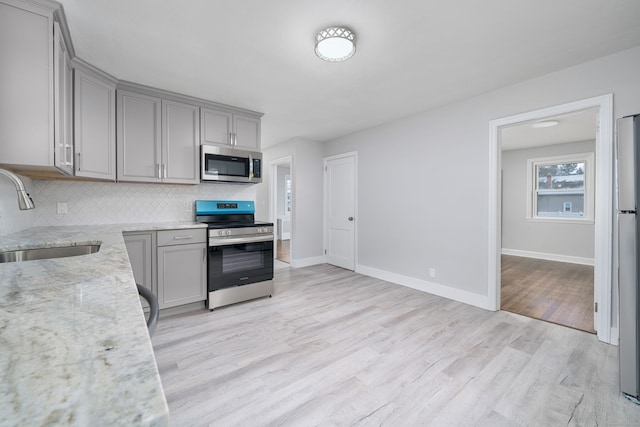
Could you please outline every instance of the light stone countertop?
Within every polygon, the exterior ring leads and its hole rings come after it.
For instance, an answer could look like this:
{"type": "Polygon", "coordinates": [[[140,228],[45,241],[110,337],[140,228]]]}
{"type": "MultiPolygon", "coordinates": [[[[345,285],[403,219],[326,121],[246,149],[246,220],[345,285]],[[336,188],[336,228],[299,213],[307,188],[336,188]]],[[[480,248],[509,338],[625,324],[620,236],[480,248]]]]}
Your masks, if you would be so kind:
{"type": "Polygon", "coordinates": [[[37,227],[0,237],[0,251],[32,248],[101,243],[100,250],[94,254],[46,260],[0,263],[0,426],[54,425],[87,426],[112,426],[117,425],[168,426],[168,409],[126,249],[122,232],[203,227],[207,224],[180,222],[176,223],[71,226],[65,227],[37,227]]]}

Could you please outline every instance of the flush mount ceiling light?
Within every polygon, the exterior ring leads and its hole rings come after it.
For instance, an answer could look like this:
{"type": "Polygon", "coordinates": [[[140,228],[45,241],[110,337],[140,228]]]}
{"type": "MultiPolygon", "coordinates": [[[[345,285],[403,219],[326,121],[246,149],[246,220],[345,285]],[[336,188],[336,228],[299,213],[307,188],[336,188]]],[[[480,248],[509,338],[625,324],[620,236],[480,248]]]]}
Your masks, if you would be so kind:
{"type": "Polygon", "coordinates": [[[533,123],[532,126],[534,128],[546,128],[555,126],[559,124],[559,121],[555,120],[545,120],[547,121],[542,121],[533,123]]]}
{"type": "Polygon", "coordinates": [[[316,36],[315,53],[320,59],[331,62],[337,62],[346,60],[353,56],[355,52],[355,41],[356,37],[354,33],[351,29],[344,27],[329,27],[319,32],[316,36]]]}

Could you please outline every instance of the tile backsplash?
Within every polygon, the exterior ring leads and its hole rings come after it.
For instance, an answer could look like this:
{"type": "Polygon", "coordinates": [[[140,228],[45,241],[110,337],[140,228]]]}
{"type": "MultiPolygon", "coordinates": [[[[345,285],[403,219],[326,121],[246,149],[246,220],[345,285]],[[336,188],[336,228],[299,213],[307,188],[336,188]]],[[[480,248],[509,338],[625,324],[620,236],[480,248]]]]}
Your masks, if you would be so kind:
{"type": "Polygon", "coordinates": [[[163,222],[168,221],[188,221],[194,219],[194,201],[198,199],[214,199],[255,200],[256,194],[255,185],[222,184],[217,183],[194,185],[168,185],[162,184],[86,182],[54,180],[32,180],[32,195],[36,204],[33,214],[33,226],[89,225],[95,224],[134,223],[163,222]],[[66,214],[58,213],[59,204],[62,209],[66,208],[66,214]]]}

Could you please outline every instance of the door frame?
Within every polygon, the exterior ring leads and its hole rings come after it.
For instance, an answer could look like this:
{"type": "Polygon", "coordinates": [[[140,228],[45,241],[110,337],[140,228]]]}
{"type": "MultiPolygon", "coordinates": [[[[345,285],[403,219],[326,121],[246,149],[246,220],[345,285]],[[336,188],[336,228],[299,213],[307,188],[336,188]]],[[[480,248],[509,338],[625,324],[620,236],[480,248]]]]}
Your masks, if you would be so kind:
{"type": "Polygon", "coordinates": [[[599,309],[594,314],[594,322],[599,340],[612,344],[618,344],[618,329],[611,326],[611,318],[613,278],[612,274],[613,206],[613,94],[608,94],[596,97],[528,112],[489,121],[489,216],[488,284],[489,310],[500,311],[501,285],[501,214],[502,202],[501,173],[502,167],[500,129],[528,122],[589,109],[597,109],[598,124],[596,134],[595,222],[594,277],[594,299],[599,309]]]}
{"type": "Polygon", "coordinates": [[[358,204],[358,151],[352,151],[335,155],[325,157],[323,163],[324,172],[323,177],[323,246],[323,262],[326,262],[326,255],[328,227],[327,201],[329,196],[327,182],[327,165],[329,161],[341,159],[342,158],[353,157],[354,163],[354,168],[353,172],[354,176],[354,216],[355,220],[354,227],[354,240],[353,244],[354,252],[354,272],[358,272],[358,225],[359,221],[358,204]]]}
{"type": "MultiPolygon", "coordinates": [[[[270,205],[269,212],[270,220],[274,225],[274,237],[276,241],[278,235],[277,214],[277,196],[278,192],[277,183],[277,168],[279,165],[288,164],[290,168],[291,182],[291,224],[290,247],[290,266],[293,259],[294,234],[295,203],[295,175],[293,159],[293,155],[289,155],[274,160],[269,163],[270,173],[270,205]]],[[[274,249],[274,259],[277,259],[277,251],[274,249]]]]}

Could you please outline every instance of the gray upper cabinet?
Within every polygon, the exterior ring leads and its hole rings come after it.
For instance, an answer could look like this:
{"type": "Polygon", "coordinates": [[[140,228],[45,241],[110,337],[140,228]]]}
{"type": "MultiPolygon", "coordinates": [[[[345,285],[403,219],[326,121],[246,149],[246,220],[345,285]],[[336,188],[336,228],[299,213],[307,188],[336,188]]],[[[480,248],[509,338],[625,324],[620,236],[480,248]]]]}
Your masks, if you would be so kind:
{"type": "Polygon", "coordinates": [[[234,145],[239,148],[247,149],[253,151],[260,151],[261,147],[261,142],[260,138],[261,134],[260,123],[260,118],[250,117],[248,116],[234,115],[233,119],[234,127],[234,145]]]}
{"type": "Polygon", "coordinates": [[[123,181],[162,182],[161,171],[162,164],[161,143],[161,99],[159,98],[123,90],[117,90],[117,179],[123,181]]]}
{"type": "Polygon", "coordinates": [[[164,159],[162,168],[164,182],[190,184],[199,184],[199,107],[192,105],[170,100],[162,100],[162,151],[164,159]]]}
{"type": "Polygon", "coordinates": [[[227,145],[232,145],[231,135],[232,137],[233,129],[232,114],[228,112],[224,111],[207,108],[201,108],[201,142],[229,146],[227,145]]]}
{"type": "Polygon", "coordinates": [[[84,178],[120,181],[199,184],[199,146],[204,142],[260,151],[260,113],[228,106],[126,82],[120,82],[76,58],[60,3],[47,0],[0,0],[0,45],[1,59],[0,134],[0,164],[26,175],[38,178],[60,177],[60,173],[84,178]]]}
{"type": "Polygon", "coordinates": [[[115,117],[116,111],[116,81],[112,78],[85,64],[76,62],[74,72],[74,136],[75,160],[75,175],[81,177],[116,181],[116,121],[115,117]]]}
{"type": "Polygon", "coordinates": [[[72,101],[72,75],[73,73],[70,56],[65,38],[63,36],[58,22],[54,22],[54,93],[55,107],[54,116],[55,120],[54,125],[54,142],[55,146],[54,159],[55,167],[68,175],[73,175],[74,169],[74,157],[72,123],[73,106],[72,101]]]}
{"type": "Polygon", "coordinates": [[[193,105],[154,96],[150,93],[118,89],[117,94],[117,151],[118,181],[129,181],[158,182],[185,184],[199,184],[199,107],[193,105]]]}
{"type": "MultiPolygon", "coordinates": [[[[55,113],[54,110],[69,108],[70,100],[55,100],[54,95],[54,71],[57,77],[62,71],[63,80],[58,82],[56,92],[61,90],[60,94],[68,95],[66,85],[70,76],[66,76],[67,67],[64,63],[68,60],[67,46],[59,35],[55,50],[58,54],[55,59],[60,59],[59,64],[54,64],[54,10],[60,5],[46,2],[33,3],[14,0],[1,0],[0,5],[0,51],[2,55],[1,75],[2,93],[0,102],[0,162],[15,169],[30,170],[54,169],[56,163],[69,171],[68,159],[60,158],[61,162],[56,162],[54,134],[54,117],[64,117],[61,123],[66,127],[70,123],[65,111],[55,113]]],[[[61,154],[66,154],[68,139],[61,141],[61,154]]]]}
{"type": "Polygon", "coordinates": [[[201,108],[201,142],[205,143],[236,147],[253,151],[260,151],[260,116],[255,117],[221,109],[205,108],[201,108]]]}

